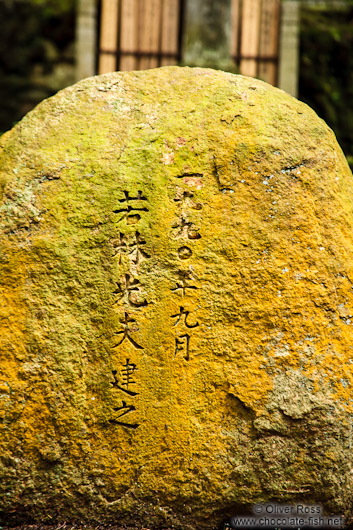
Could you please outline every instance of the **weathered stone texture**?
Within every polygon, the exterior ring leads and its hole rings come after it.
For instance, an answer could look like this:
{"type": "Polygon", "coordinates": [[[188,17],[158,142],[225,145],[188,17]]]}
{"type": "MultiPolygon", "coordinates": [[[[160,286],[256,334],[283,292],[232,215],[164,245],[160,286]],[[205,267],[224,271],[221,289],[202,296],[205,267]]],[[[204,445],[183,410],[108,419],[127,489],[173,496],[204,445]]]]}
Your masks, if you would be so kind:
{"type": "Polygon", "coordinates": [[[41,522],[78,520],[135,524],[148,527],[213,528],[239,507],[266,500],[321,502],[332,512],[350,514],[352,505],[352,440],[353,248],[352,176],[332,132],[307,106],[260,81],[210,70],[171,67],[148,71],[112,74],[87,79],[42,103],[1,139],[0,303],[0,505],[2,521],[20,521],[30,517],[41,522]]]}

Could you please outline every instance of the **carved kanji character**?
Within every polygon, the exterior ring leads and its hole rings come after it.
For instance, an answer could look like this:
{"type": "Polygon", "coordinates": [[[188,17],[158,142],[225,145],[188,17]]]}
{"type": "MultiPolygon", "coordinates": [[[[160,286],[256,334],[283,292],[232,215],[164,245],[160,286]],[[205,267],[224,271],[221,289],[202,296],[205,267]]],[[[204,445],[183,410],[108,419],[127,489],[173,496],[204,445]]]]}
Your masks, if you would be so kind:
{"type": "Polygon", "coordinates": [[[184,217],[181,217],[181,219],[173,224],[172,227],[176,232],[176,237],[187,237],[190,239],[200,239],[201,235],[199,234],[199,230],[195,228],[195,225],[191,222],[187,221],[184,217]]]}
{"type": "Polygon", "coordinates": [[[138,300],[134,294],[135,292],[140,290],[140,283],[138,279],[132,278],[129,274],[125,274],[124,280],[120,282],[116,282],[117,289],[112,293],[119,296],[115,302],[116,303],[120,301],[127,294],[127,299],[129,304],[136,308],[140,307],[144,307],[148,305],[147,300],[138,300]]]}
{"type": "Polygon", "coordinates": [[[189,359],[189,351],[190,339],[190,335],[186,334],[176,337],[175,346],[175,350],[174,357],[180,352],[184,352],[184,358],[187,362],[189,359]]]}
{"type": "Polygon", "coordinates": [[[138,192],[136,197],[130,197],[129,192],[124,191],[125,198],[119,200],[120,204],[126,202],[126,208],[119,208],[113,211],[116,213],[123,213],[122,217],[117,221],[119,222],[125,218],[129,221],[129,218],[133,223],[134,219],[137,221],[141,218],[139,214],[131,214],[131,212],[140,212],[138,211],[148,212],[149,210],[145,207],[137,207],[130,204],[131,201],[147,201],[147,198],[143,196],[142,191],[138,191],[138,192]]]}
{"type": "Polygon", "coordinates": [[[132,332],[138,331],[138,328],[132,328],[128,325],[131,323],[136,322],[136,320],[129,317],[129,316],[125,311],[125,314],[124,319],[120,319],[120,321],[123,325],[123,330],[118,332],[114,332],[114,335],[122,335],[121,339],[118,343],[113,346],[113,348],[120,346],[126,338],[135,348],[140,349],[145,349],[137,343],[130,335],[131,331],[132,332]]]}
{"type": "Polygon", "coordinates": [[[113,258],[114,257],[118,254],[119,254],[119,263],[121,263],[121,255],[129,252],[129,249],[127,241],[127,236],[122,233],[119,234],[119,239],[116,239],[112,241],[112,245],[114,250],[113,258]]]}
{"type": "Polygon", "coordinates": [[[199,323],[197,322],[194,324],[192,324],[188,323],[188,317],[190,313],[190,312],[186,310],[181,306],[180,309],[179,313],[171,316],[171,318],[177,318],[177,319],[174,325],[176,326],[178,325],[180,321],[182,316],[186,317],[184,319],[185,326],[190,329],[199,326],[199,323]]]}
{"type": "Polygon", "coordinates": [[[172,288],[171,291],[174,292],[181,291],[183,296],[185,296],[187,289],[193,290],[197,289],[197,287],[192,285],[187,285],[187,280],[191,279],[191,273],[187,271],[179,271],[179,282],[176,283],[176,287],[172,288]]]}
{"type": "Polygon", "coordinates": [[[111,383],[114,388],[121,390],[131,396],[135,396],[139,394],[138,393],[129,389],[130,385],[136,384],[136,382],[133,378],[133,375],[137,368],[135,363],[130,363],[130,361],[127,357],[126,362],[121,371],[121,375],[119,379],[117,370],[113,370],[112,373],[115,381],[111,383]]]}
{"type": "Polygon", "coordinates": [[[119,418],[121,418],[130,412],[135,411],[136,407],[132,405],[127,405],[125,401],[122,401],[122,406],[118,407],[115,407],[113,410],[118,413],[121,412],[117,417],[109,420],[109,423],[117,425],[120,425],[129,428],[135,429],[140,425],[136,423],[132,424],[120,421],[119,422],[119,418]]]}
{"type": "Polygon", "coordinates": [[[146,244],[146,241],[142,239],[140,234],[137,230],[135,233],[135,242],[129,245],[130,249],[129,254],[135,254],[135,259],[134,257],[133,261],[137,266],[142,258],[150,258],[151,256],[144,250],[140,247],[146,244]]]}

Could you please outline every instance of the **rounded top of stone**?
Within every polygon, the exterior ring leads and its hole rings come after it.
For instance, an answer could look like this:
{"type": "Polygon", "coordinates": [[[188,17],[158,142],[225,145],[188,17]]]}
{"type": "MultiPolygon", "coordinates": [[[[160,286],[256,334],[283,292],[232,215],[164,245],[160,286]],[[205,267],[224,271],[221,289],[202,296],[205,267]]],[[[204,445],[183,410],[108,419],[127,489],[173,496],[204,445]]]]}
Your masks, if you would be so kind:
{"type": "Polygon", "coordinates": [[[241,100],[250,107],[262,102],[263,98],[267,96],[275,104],[286,103],[288,107],[297,109],[299,114],[315,114],[309,107],[277,88],[257,79],[212,69],[169,66],[149,70],[121,72],[116,72],[90,77],[60,91],[54,96],[39,104],[33,111],[29,112],[25,119],[32,118],[42,111],[49,112],[49,108],[53,107],[67,112],[81,103],[89,106],[84,94],[89,96],[92,102],[111,101],[116,97],[119,104],[119,95],[135,106],[140,99],[142,103],[152,102],[160,108],[164,104],[172,104],[172,100],[184,101],[187,110],[187,102],[200,99],[202,93],[217,106],[221,106],[225,98],[235,98],[241,100]]]}
{"type": "MultiPolygon", "coordinates": [[[[243,162],[239,160],[240,164],[248,164],[250,151],[263,152],[264,163],[268,170],[280,159],[286,167],[294,167],[303,157],[300,150],[305,150],[305,159],[314,158],[327,142],[342,156],[332,133],[325,123],[308,106],[282,91],[256,79],[210,69],[169,66],[150,70],[110,73],[85,79],[42,102],[30,112],[10,131],[2,136],[0,144],[4,156],[10,148],[12,162],[17,155],[23,161],[28,157],[32,157],[32,164],[48,164],[51,158],[56,160],[65,156],[74,145],[82,146],[82,138],[92,135],[106,144],[109,137],[128,134],[129,130],[138,128],[146,141],[154,142],[157,134],[171,135],[178,134],[182,137],[186,129],[198,129],[199,139],[211,139],[212,131],[224,132],[224,138],[238,131],[238,159],[244,153],[243,162]],[[105,133],[108,137],[102,140],[105,133]]],[[[91,143],[90,148],[95,151],[98,146],[91,143]]],[[[211,142],[209,146],[210,153],[214,147],[211,142]]]]}
{"type": "Polygon", "coordinates": [[[0,386],[5,407],[1,412],[4,435],[0,437],[0,453],[7,461],[0,468],[0,503],[6,516],[58,521],[58,497],[61,519],[155,527],[196,528],[217,527],[230,506],[273,500],[289,502],[309,483],[310,500],[341,508],[345,503],[351,468],[347,432],[352,408],[353,234],[352,175],[332,132],[309,107],[261,81],[218,71],[196,68],[167,67],[155,70],[109,74],[84,80],[41,103],[0,140],[0,351],[0,386]],[[342,491],[337,488],[337,476],[342,477],[342,491]]]}

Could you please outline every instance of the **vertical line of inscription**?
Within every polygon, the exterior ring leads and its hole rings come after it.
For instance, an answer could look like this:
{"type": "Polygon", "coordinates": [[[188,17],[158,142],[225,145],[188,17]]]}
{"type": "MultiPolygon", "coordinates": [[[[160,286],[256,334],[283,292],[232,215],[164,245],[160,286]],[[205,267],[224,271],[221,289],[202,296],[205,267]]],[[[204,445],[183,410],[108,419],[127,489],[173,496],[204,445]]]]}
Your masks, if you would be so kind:
{"type": "MultiPolygon", "coordinates": [[[[113,298],[113,306],[125,305],[124,313],[119,319],[121,326],[112,333],[116,338],[116,342],[111,349],[119,349],[124,342],[130,343],[136,351],[143,350],[143,346],[137,342],[133,335],[139,328],[136,319],[131,316],[128,310],[141,310],[149,305],[141,291],[143,287],[138,278],[133,276],[131,270],[115,283],[116,289],[112,292],[113,298]]],[[[117,369],[112,370],[113,382],[111,382],[113,388],[124,395],[119,406],[113,408],[114,417],[109,420],[110,424],[117,425],[134,430],[138,428],[140,424],[131,422],[124,417],[137,410],[132,400],[140,393],[136,391],[137,383],[133,375],[138,369],[136,363],[130,361],[127,357],[119,373],[117,369]]],[[[113,257],[118,259],[118,264],[122,263],[122,255],[128,256],[130,264],[139,265],[143,259],[150,259],[150,255],[145,249],[146,241],[137,229],[132,240],[123,231],[119,231],[119,237],[112,241],[113,257]]],[[[125,221],[127,225],[134,225],[138,223],[143,213],[149,211],[147,198],[140,189],[136,195],[130,195],[129,191],[123,191],[124,198],[118,199],[120,206],[112,212],[120,215],[117,225],[125,221]]]]}
{"type": "MultiPolygon", "coordinates": [[[[133,398],[139,394],[131,389],[131,385],[137,384],[133,377],[133,375],[137,368],[135,363],[130,363],[130,359],[128,357],[125,362],[118,377],[118,371],[113,369],[112,373],[114,380],[111,384],[115,388],[133,398]]],[[[117,413],[115,417],[109,420],[109,423],[122,426],[131,429],[135,429],[140,425],[137,423],[127,423],[121,420],[125,415],[136,410],[135,405],[128,405],[126,401],[122,399],[122,405],[113,409],[117,413]]]]}
{"type": "MultiPolygon", "coordinates": [[[[192,335],[192,331],[199,326],[199,322],[191,317],[190,310],[180,305],[179,312],[169,317],[174,320],[174,325],[178,334],[175,337],[174,357],[182,356],[187,363],[190,359],[190,350],[192,335]]],[[[188,245],[183,244],[177,249],[178,258],[183,262],[189,260],[193,254],[191,246],[192,242],[201,238],[199,230],[192,221],[188,220],[187,216],[182,212],[179,219],[172,224],[172,233],[175,239],[181,239],[184,244],[189,240],[188,245]]],[[[176,285],[171,288],[171,293],[179,295],[186,299],[184,303],[188,304],[187,295],[199,288],[193,284],[194,278],[190,270],[179,269],[176,285]]],[[[194,192],[187,190],[179,190],[173,200],[183,208],[185,203],[189,203],[192,209],[198,210],[202,210],[202,204],[194,202],[194,192]]],[[[184,180],[184,184],[195,185],[197,189],[202,186],[202,179],[203,175],[199,173],[185,173],[176,177],[184,180]]]]}

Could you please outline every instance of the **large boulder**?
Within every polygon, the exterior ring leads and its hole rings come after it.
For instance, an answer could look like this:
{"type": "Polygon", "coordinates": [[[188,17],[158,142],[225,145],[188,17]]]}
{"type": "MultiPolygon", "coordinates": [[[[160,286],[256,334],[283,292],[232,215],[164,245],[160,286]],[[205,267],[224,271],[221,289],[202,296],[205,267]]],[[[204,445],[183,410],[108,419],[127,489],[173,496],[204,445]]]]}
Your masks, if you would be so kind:
{"type": "Polygon", "coordinates": [[[253,503],[265,501],[322,503],[329,512],[351,514],[352,504],[353,208],[352,175],[332,132],[310,108],[277,89],[253,79],[210,70],[171,67],[147,71],[109,74],[84,80],[40,104],[1,139],[0,266],[0,434],[0,518],[6,523],[75,521],[209,529],[253,503]]]}

